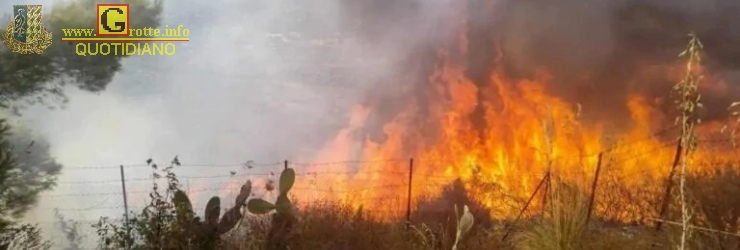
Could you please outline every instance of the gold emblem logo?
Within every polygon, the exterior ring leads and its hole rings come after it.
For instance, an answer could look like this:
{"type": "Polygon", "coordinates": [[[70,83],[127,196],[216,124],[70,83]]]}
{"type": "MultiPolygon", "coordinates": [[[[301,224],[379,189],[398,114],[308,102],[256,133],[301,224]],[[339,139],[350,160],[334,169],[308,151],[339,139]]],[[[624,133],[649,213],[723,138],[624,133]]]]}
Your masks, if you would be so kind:
{"type": "Polygon", "coordinates": [[[49,30],[42,26],[42,5],[13,5],[13,18],[3,35],[3,42],[11,51],[23,54],[40,54],[52,44],[52,34],[49,30]]]}

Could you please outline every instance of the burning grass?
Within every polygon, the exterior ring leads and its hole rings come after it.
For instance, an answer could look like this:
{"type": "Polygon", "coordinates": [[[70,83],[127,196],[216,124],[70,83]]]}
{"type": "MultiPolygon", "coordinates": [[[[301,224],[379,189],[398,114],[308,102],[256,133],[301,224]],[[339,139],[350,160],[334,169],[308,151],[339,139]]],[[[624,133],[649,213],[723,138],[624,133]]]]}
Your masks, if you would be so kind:
{"type": "MultiPolygon", "coordinates": [[[[653,224],[629,224],[606,222],[597,214],[590,222],[586,222],[588,194],[570,184],[553,181],[550,194],[551,200],[544,210],[533,211],[533,216],[516,223],[511,237],[502,242],[507,226],[513,220],[497,220],[483,217],[488,214],[467,197],[459,186],[452,185],[447,188],[443,196],[435,200],[428,200],[426,204],[438,204],[442,201],[469,201],[476,218],[476,225],[462,240],[458,249],[471,250],[509,249],[514,250],[594,250],[673,249],[680,237],[680,226],[667,225],[659,232],[654,229],[653,224]]],[[[289,249],[298,250],[350,250],[402,249],[407,250],[449,250],[454,241],[455,219],[451,207],[443,211],[421,207],[411,214],[413,224],[409,228],[404,219],[390,220],[369,215],[364,211],[353,208],[351,204],[332,202],[319,202],[301,206],[296,230],[297,236],[293,239],[289,249]]],[[[729,207],[740,207],[740,198],[731,191],[740,189],[740,172],[727,170],[689,178],[696,197],[694,205],[707,208],[697,210],[697,218],[693,221],[695,225],[738,233],[737,224],[740,211],[729,207]],[[708,208],[722,205],[714,210],[708,208]]],[[[246,227],[225,237],[225,249],[251,250],[262,249],[264,237],[269,230],[269,224],[261,217],[250,217],[246,227]]],[[[715,232],[695,231],[690,239],[690,249],[737,249],[740,237],[715,232]]],[[[679,219],[679,208],[676,204],[671,207],[671,219],[679,219]]]]}
{"type": "MultiPolygon", "coordinates": [[[[132,230],[127,233],[126,225],[103,220],[98,225],[100,237],[100,249],[121,249],[128,245],[133,249],[206,249],[197,246],[208,246],[212,249],[254,250],[259,249],[277,250],[356,249],[449,250],[455,241],[457,222],[453,209],[455,205],[466,205],[470,210],[474,223],[472,229],[463,236],[457,249],[566,250],[615,249],[673,249],[681,239],[680,223],[673,223],[681,218],[682,205],[673,197],[669,203],[662,230],[656,230],[654,214],[659,202],[645,202],[645,196],[623,196],[617,200],[628,203],[599,202],[602,198],[617,194],[618,189],[600,190],[593,196],[578,185],[554,176],[549,178],[541,194],[533,197],[539,199],[541,206],[526,206],[526,201],[511,204],[524,212],[521,220],[491,216],[493,212],[459,180],[444,187],[440,195],[418,200],[409,216],[411,223],[407,223],[404,209],[396,209],[393,202],[380,204],[387,206],[385,210],[364,209],[342,201],[313,201],[305,203],[294,201],[291,209],[269,206],[274,209],[266,214],[256,215],[252,208],[241,213],[246,217],[231,230],[215,235],[197,229],[194,236],[186,230],[192,219],[180,220],[183,216],[181,207],[171,195],[179,192],[176,176],[167,167],[162,170],[169,183],[164,191],[153,190],[150,212],[132,216],[132,230]],[[651,204],[634,211],[645,213],[644,220],[630,222],[615,220],[606,211],[618,211],[632,204],[651,204]],[[289,233],[276,238],[275,233],[285,228],[275,223],[276,218],[286,215],[294,218],[289,225],[289,233]],[[588,210],[589,200],[594,197],[603,209],[588,210]],[[279,247],[264,247],[277,239],[281,243],[279,247]],[[192,239],[209,239],[203,243],[192,239]]],[[[685,244],[691,249],[738,249],[740,241],[740,197],[736,195],[740,189],[740,169],[737,165],[716,163],[712,166],[714,171],[695,172],[687,176],[686,193],[690,194],[687,206],[693,208],[692,233],[685,244]]],[[[488,185],[480,188],[497,189],[497,185],[488,185]]],[[[211,213],[206,209],[206,225],[211,213]]],[[[281,186],[285,186],[284,179],[281,173],[281,186]]],[[[654,197],[647,200],[660,200],[654,197]]]]}
{"type": "MultiPolygon", "coordinates": [[[[381,143],[362,138],[361,161],[371,164],[355,167],[342,163],[331,167],[309,167],[303,170],[345,170],[331,180],[313,181],[313,190],[304,187],[313,180],[296,177],[295,169],[286,166],[280,177],[280,194],[274,203],[252,199],[247,205],[250,212],[233,213],[246,218],[235,229],[214,235],[209,231],[202,231],[221,249],[316,250],[373,249],[430,250],[454,249],[460,235],[460,221],[475,221],[473,228],[464,237],[456,249],[568,250],[673,249],[739,249],[740,239],[740,169],[737,148],[716,146],[712,137],[694,138],[694,134],[715,129],[719,123],[694,127],[687,117],[693,117],[693,105],[689,113],[684,107],[681,123],[656,134],[653,129],[665,120],[643,96],[632,95],[626,105],[632,116],[631,125],[616,138],[605,140],[603,124],[583,125],[579,119],[579,113],[561,100],[547,95],[543,89],[549,79],[546,75],[512,84],[498,72],[492,72],[487,89],[480,89],[462,74],[465,69],[444,63],[430,80],[440,98],[448,101],[429,104],[430,121],[437,129],[432,141],[414,126],[420,117],[412,117],[418,107],[411,106],[383,127],[387,138],[381,143]],[[476,127],[469,118],[476,106],[485,108],[485,128],[476,127]],[[404,172],[406,161],[387,161],[408,151],[420,158],[408,162],[409,172],[404,172]],[[681,126],[680,144],[676,146],[674,138],[661,138],[658,134],[669,131],[681,126]],[[459,218],[451,208],[463,205],[470,208],[471,213],[459,218]],[[407,210],[397,194],[406,194],[413,209],[407,210]],[[681,170],[676,182],[673,172],[680,164],[681,170]],[[688,154],[686,138],[690,138],[692,154],[688,154]],[[312,196],[302,203],[290,200],[312,196]],[[330,190],[321,194],[309,192],[318,189],[330,190]],[[493,98],[478,98],[478,91],[493,98]],[[368,183],[385,188],[369,188],[368,183]],[[677,182],[680,188],[667,188],[677,182]],[[297,186],[288,198],[294,182],[297,186]],[[435,186],[434,182],[448,184],[435,186]]],[[[143,235],[169,246],[192,246],[194,242],[182,242],[167,230],[178,232],[177,224],[162,223],[161,218],[179,218],[166,198],[152,201],[164,217],[144,217],[136,237],[118,230],[114,238],[123,235],[125,244],[137,244],[143,249],[160,249],[136,238],[143,235]],[[157,228],[153,233],[148,225],[153,221],[157,228]]],[[[349,136],[361,129],[369,111],[359,107],[348,128],[340,132],[321,159],[347,159],[355,140],[349,136]]],[[[166,172],[169,182],[167,194],[177,192],[175,175],[166,172]]],[[[102,235],[106,245],[111,240],[102,235]]]]}

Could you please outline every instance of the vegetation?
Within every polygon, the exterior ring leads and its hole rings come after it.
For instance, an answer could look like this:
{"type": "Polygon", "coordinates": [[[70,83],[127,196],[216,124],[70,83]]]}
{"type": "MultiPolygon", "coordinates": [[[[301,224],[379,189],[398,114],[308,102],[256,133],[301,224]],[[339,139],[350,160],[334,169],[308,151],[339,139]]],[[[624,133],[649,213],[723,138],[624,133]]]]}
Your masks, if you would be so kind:
{"type": "MultiPolygon", "coordinates": [[[[366,250],[386,249],[437,250],[515,249],[520,250],[653,249],[739,249],[740,243],[740,173],[736,166],[720,166],[711,172],[695,173],[689,172],[691,151],[697,146],[692,130],[699,121],[695,116],[695,109],[701,106],[696,90],[700,77],[693,75],[692,65],[698,63],[700,44],[694,37],[684,55],[689,56],[687,76],[675,89],[682,95],[679,103],[682,132],[680,139],[683,150],[678,178],[679,192],[669,194],[676,197],[667,209],[666,218],[655,218],[666,223],[664,230],[656,231],[649,224],[629,225],[612,223],[596,215],[589,220],[588,194],[571,183],[563,182],[554,177],[548,180],[547,200],[541,213],[533,214],[515,224],[511,221],[495,221],[479,210],[482,206],[462,192],[445,192],[443,199],[461,201],[448,209],[441,213],[428,214],[420,210],[413,211],[411,226],[405,221],[386,221],[344,204],[325,202],[300,205],[292,201],[289,194],[297,175],[291,167],[284,169],[279,178],[279,193],[275,203],[259,198],[251,199],[252,182],[246,180],[234,202],[222,215],[220,196],[209,199],[201,217],[197,216],[190,197],[183,190],[173,170],[180,164],[176,156],[164,169],[149,161],[154,179],[149,203],[143,210],[129,213],[124,219],[116,220],[104,217],[93,226],[97,231],[99,249],[160,250],[164,249],[303,250],[343,249],[366,250]],[[501,240],[511,227],[513,237],[505,241],[501,240]],[[503,224],[514,224],[506,229],[503,224]]],[[[62,87],[68,82],[88,91],[102,91],[120,68],[120,57],[78,57],[68,44],[55,43],[46,54],[22,56],[0,49],[0,108],[19,108],[19,101],[34,97],[64,97],[62,87]]],[[[52,187],[61,166],[48,158],[48,145],[39,140],[36,145],[41,148],[40,154],[23,154],[28,149],[10,141],[8,124],[0,119],[0,249],[48,249],[50,245],[34,225],[21,225],[15,221],[35,203],[39,193],[52,187]]],[[[88,7],[97,0],[79,0],[59,6],[46,19],[55,35],[61,34],[61,27],[87,27],[95,17],[88,7]]],[[[160,1],[129,0],[136,12],[135,26],[157,26],[162,7],[160,1]]],[[[82,249],[79,224],[59,216],[59,225],[70,244],[69,249],[82,249]]],[[[449,189],[458,189],[459,185],[451,185],[449,189]]],[[[736,102],[730,108],[740,107],[736,102]]]]}
{"type": "MultiPolygon", "coordinates": [[[[16,135],[11,137],[9,121],[4,118],[11,112],[19,115],[22,108],[29,104],[51,104],[59,101],[65,103],[64,87],[69,85],[76,86],[85,91],[98,92],[104,90],[115,74],[121,67],[121,56],[91,57],[81,57],[74,54],[74,45],[58,42],[62,34],[62,28],[93,28],[96,19],[94,5],[106,1],[87,0],[66,1],[53,7],[54,11],[49,8],[44,9],[43,25],[52,31],[55,42],[41,55],[22,55],[12,52],[5,46],[0,46],[0,249],[44,249],[49,247],[49,243],[41,238],[40,230],[33,225],[22,225],[17,222],[36,202],[40,193],[52,188],[62,167],[50,156],[48,143],[42,139],[32,137],[29,131],[17,127],[16,135]]],[[[141,27],[151,27],[158,26],[162,5],[161,1],[135,0],[122,1],[131,4],[133,25],[141,27]]],[[[62,218],[64,235],[78,237],[67,233],[77,230],[62,218]]],[[[0,28],[0,33],[5,32],[6,27],[4,23],[0,28]]],[[[75,249],[76,245],[72,244],[70,248],[75,249]]]]}
{"type": "Polygon", "coordinates": [[[232,229],[240,220],[242,216],[240,210],[244,205],[251,191],[251,183],[247,182],[242,188],[236,199],[235,205],[226,212],[223,217],[220,217],[220,197],[212,197],[205,209],[205,218],[202,222],[200,217],[196,217],[189,198],[185,192],[180,189],[179,182],[172,170],[180,164],[176,156],[169,166],[159,170],[157,164],[152,164],[154,182],[149,204],[139,213],[133,211],[126,220],[112,221],[107,218],[103,218],[94,226],[100,238],[99,249],[217,249],[218,238],[232,229]],[[166,188],[161,192],[157,181],[163,178],[166,182],[166,188]]]}
{"type": "Polygon", "coordinates": [[[19,218],[35,204],[40,193],[53,187],[61,166],[49,157],[48,144],[42,140],[36,141],[31,139],[30,134],[24,131],[15,136],[10,134],[10,129],[5,119],[0,119],[0,249],[14,249],[13,246],[30,246],[26,249],[44,249],[50,245],[41,238],[40,230],[33,225],[19,224],[19,218]],[[25,145],[25,147],[19,147],[13,145],[25,145]]]}
{"type": "MultiPolygon", "coordinates": [[[[22,55],[11,52],[4,46],[0,46],[0,116],[7,115],[8,108],[17,113],[24,103],[36,103],[64,97],[62,89],[65,84],[73,84],[84,90],[95,92],[103,91],[114,75],[120,68],[120,57],[81,57],[74,54],[73,45],[55,42],[43,55],[22,55]]],[[[0,117],[0,218],[0,226],[8,223],[7,217],[20,218],[35,202],[39,193],[52,187],[62,166],[49,156],[49,144],[44,140],[32,137],[28,131],[19,128],[15,136],[11,136],[9,122],[4,117],[0,117]]],[[[52,31],[56,40],[62,35],[62,28],[74,27],[78,28],[93,27],[96,20],[94,4],[106,1],[84,0],[78,0],[55,5],[53,13],[50,8],[45,10],[44,25],[52,31]]],[[[123,1],[131,4],[134,26],[157,26],[162,9],[161,2],[144,0],[123,1]]],[[[0,33],[5,31],[6,26],[0,26],[0,33]]]]}
{"type": "MultiPolygon", "coordinates": [[[[273,212],[273,217],[245,214],[245,220],[229,232],[210,239],[218,249],[248,250],[267,249],[357,249],[362,250],[385,249],[432,250],[466,249],[479,250],[501,249],[518,250],[540,249],[547,250],[580,250],[603,249],[607,250],[638,249],[675,249],[681,242],[681,223],[667,224],[665,229],[658,232],[648,225],[612,224],[595,215],[590,222],[586,220],[588,195],[574,185],[553,179],[550,190],[550,201],[543,212],[518,223],[513,237],[505,241],[500,240],[506,232],[503,227],[479,225],[464,204],[462,216],[454,207],[447,209],[445,213],[428,214],[419,209],[412,213],[413,222],[410,228],[404,220],[388,221],[372,216],[345,204],[326,202],[306,204],[296,204],[291,211],[295,219],[291,225],[291,238],[274,237],[276,230],[275,216],[278,212],[276,205],[260,199],[252,199],[246,204],[266,204],[247,210],[265,214],[261,209],[268,208],[273,212]],[[270,244],[270,240],[286,240],[280,244],[270,244]]],[[[688,204],[698,210],[690,223],[698,228],[686,242],[688,249],[736,249],[740,244],[740,237],[727,232],[737,232],[740,212],[731,208],[740,205],[740,199],[735,196],[740,189],[740,171],[730,170],[704,175],[687,175],[687,187],[699,198],[688,204]]],[[[132,220],[144,225],[140,218],[148,218],[150,224],[158,224],[170,231],[161,234],[171,235],[178,231],[177,221],[169,218],[176,217],[177,210],[168,210],[171,216],[153,217],[140,216],[132,220]],[[152,222],[158,219],[161,223],[152,222]]],[[[154,249],[145,237],[136,236],[140,241],[133,249],[154,249]]],[[[680,218],[681,206],[671,206],[671,214],[677,215],[668,219],[680,218]]],[[[171,244],[187,242],[184,237],[162,237],[176,241],[171,244]]],[[[469,197],[441,197],[440,200],[465,200],[469,197]]],[[[182,246],[162,249],[201,249],[194,246],[182,246]]],[[[156,227],[138,227],[132,231],[151,230],[156,227]]],[[[444,195],[465,195],[458,192],[445,192],[444,195]]],[[[470,207],[478,207],[474,200],[470,207]]],[[[499,225],[512,221],[498,221],[499,225]]],[[[125,231],[120,230],[118,235],[125,235],[125,231]]],[[[120,223],[117,228],[125,228],[120,223]]]]}
{"type": "Polygon", "coordinates": [[[11,130],[6,120],[0,119],[0,228],[13,222],[13,218],[19,218],[37,202],[37,198],[40,193],[53,187],[57,176],[62,166],[50,158],[48,144],[42,140],[36,140],[26,131],[20,131],[15,135],[11,134],[11,130]]]}
{"type": "MultiPolygon", "coordinates": [[[[690,161],[685,160],[677,164],[681,168],[676,182],[680,190],[671,193],[665,217],[653,219],[664,223],[663,230],[656,231],[650,223],[634,224],[616,223],[589,211],[589,194],[577,185],[563,181],[555,176],[548,177],[546,199],[541,212],[529,213],[525,220],[517,222],[492,220],[477,201],[467,196],[459,183],[452,183],[442,196],[440,200],[456,201],[462,208],[462,213],[453,205],[443,213],[427,213],[419,209],[413,211],[411,225],[402,220],[390,221],[376,217],[344,204],[325,202],[297,205],[288,197],[297,175],[293,169],[287,168],[280,174],[278,196],[274,203],[258,198],[247,201],[251,191],[251,182],[247,181],[237,196],[235,205],[229,208],[220,220],[218,210],[220,199],[213,196],[206,206],[204,223],[195,217],[188,197],[180,188],[172,169],[180,163],[175,159],[170,166],[160,170],[153,164],[155,178],[165,177],[168,184],[165,193],[161,195],[155,182],[149,206],[140,213],[131,213],[131,220],[113,222],[104,217],[95,227],[99,230],[101,249],[222,249],[246,250],[261,249],[276,250],[299,249],[404,249],[415,250],[470,249],[552,250],[625,249],[737,249],[740,245],[740,209],[740,199],[736,195],[740,190],[740,172],[737,167],[720,165],[713,171],[697,173],[688,170],[690,161]],[[510,230],[514,237],[501,240],[510,230]]],[[[675,88],[681,93],[679,122],[683,128],[679,143],[684,147],[680,156],[690,160],[691,151],[696,145],[692,127],[698,123],[694,110],[700,106],[695,84],[699,78],[691,73],[675,88]]],[[[690,47],[685,54],[690,56],[689,65],[696,63],[699,41],[692,37],[690,47]]]]}
{"type": "Polygon", "coordinates": [[[51,243],[43,239],[41,232],[37,227],[27,224],[22,225],[17,225],[7,226],[2,229],[2,233],[0,235],[0,249],[5,250],[25,249],[30,250],[43,250],[51,248],[51,243]]]}
{"type": "Polygon", "coordinates": [[[681,114],[677,120],[681,127],[681,133],[679,140],[681,150],[680,161],[679,195],[681,206],[681,217],[682,231],[679,249],[682,250],[687,249],[687,241],[689,236],[691,219],[691,213],[687,198],[686,175],[687,177],[690,158],[696,149],[697,139],[695,133],[695,128],[701,121],[696,115],[696,110],[701,107],[700,96],[698,91],[700,76],[695,75],[694,69],[696,65],[701,59],[700,55],[701,43],[694,34],[690,34],[690,39],[688,47],[679,55],[688,57],[688,61],[686,67],[686,76],[673,88],[680,94],[681,98],[677,103],[681,114]]]}
{"type": "Polygon", "coordinates": [[[62,249],[67,250],[80,250],[84,249],[83,241],[86,237],[80,233],[81,229],[80,228],[85,225],[79,222],[73,220],[65,219],[63,215],[59,211],[55,211],[55,216],[57,221],[57,225],[59,229],[63,234],[68,244],[69,245],[62,249]]]}
{"type": "Polygon", "coordinates": [[[297,220],[294,207],[288,196],[289,191],[293,187],[295,180],[295,172],[292,168],[287,168],[280,174],[279,183],[279,194],[274,205],[271,203],[259,198],[251,200],[247,205],[249,212],[256,214],[266,214],[270,212],[275,211],[272,217],[271,224],[271,228],[267,235],[266,244],[266,249],[283,250],[289,249],[289,242],[295,235],[293,228],[297,220]]]}
{"type": "MultiPolygon", "coordinates": [[[[54,105],[66,102],[64,91],[64,86],[75,86],[85,91],[96,92],[103,91],[111,81],[113,77],[121,68],[121,59],[125,56],[90,56],[84,57],[76,55],[74,44],[60,42],[63,33],[61,28],[94,28],[96,20],[96,9],[91,7],[98,3],[109,3],[109,1],[93,0],[77,0],[58,3],[51,8],[44,8],[43,25],[52,32],[54,43],[42,54],[24,55],[13,53],[5,46],[0,46],[0,108],[9,108],[16,112],[28,104],[45,104],[54,105]]],[[[158,0],[126,0],[117,2],[130,4],[131,8],[132,27],[158,27],[160,20],[160,15],[162,11],[162,2],[158,0]]],[[[5,25],[0,25],[0,33],[5,32],[5,25]]]]}

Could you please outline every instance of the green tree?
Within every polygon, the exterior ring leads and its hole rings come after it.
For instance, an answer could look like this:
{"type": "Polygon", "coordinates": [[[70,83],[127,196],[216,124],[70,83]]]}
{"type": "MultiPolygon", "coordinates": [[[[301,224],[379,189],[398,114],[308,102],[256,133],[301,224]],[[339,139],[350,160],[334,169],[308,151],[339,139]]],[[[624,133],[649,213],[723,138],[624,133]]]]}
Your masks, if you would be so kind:
{"type": "MultiPolygon", "coordinates": [[[[53,36],[53,44],[42,54],[23,55],[12,52],[4,46],[0,46],[0,108],[9,108],[16,112],[22,107],[32,104],[50,104],[50,99],[56,102],[66,102],[64,91],[64,86],[71,85],[90,92],[102,92],[111,81],[116,72],[121,69],[121,59],[125,56],[78,56],[75,52],[75,43],[60,42],[63,35],[62,28],[96,28],[96,3],[110,3],[110,1],[96,0],[77,0],[58,4],[49,8],[45,6],[44,10],[43,25],[51,31],[53,36]]],[[[130,4],[130,27],[134,28],[153,27],[158,27],[162,10],[162,0],[123,0],[118,2],[130,4]]],[[[0,32],[5,32],[7,25],[3,22],[0,26],[0,32]]],[[[11,18],[2,18],[7,21],[11,18]]]]}
{"type": "Polygon", "coordinates": [[[27,131],[22,130],[14,135],[10,133],[10,127],[5,120],[0,120],[0,230],[15,222],[14,218],[19,218],[35,204],[40,193],[53,187],[57,176],[63,166],[58,163],[50,156],[49,145],[46,141],[35,138],[27,131]]]}
{"type": "MultiPolygon", "coordinates": [[[[0,46],[0,109],[10,109],[16,112],[25,104],[44,103],[50,98],[59,98],[66,100],[63,89],[66,84],[74,85],[84,90],[95,92],[103,91],[121,66],[122,56],[91,56],[83,57],[75,54],[74,44],[60,42],[63,28],[94,28],[96,20],[96,4],[109,1],[89,0],[76,0],[55,5],[44,13],[43,25],[52,31],[55,41],[42,55],[23,55],[12,52],[4,46],[0,46]]],[[[62,166],[49,158],[49,145],[42,140],[31,140],[24,132],[17,137],[10,137],[10,127],[4,120],[0,120],[0,182],[0,227],[9,223],[8,218],[17,218],[35,204],[39,193],[53,187],[55,178],[62,166]],[[35,143],[34,151],[28,152],[22,147],[35,143]]],[[[120,2],[130,4],[131,19],[131,27],[158,27],[163,4],[158,0],[124,0],[120,2]]]]}
{"type": "Polygon", "coordinates": [[[32,225],[24,224],[26,225],[11,226],[0,231],[0,250],[13,250],[17,249],[30,250],[47,250],[51,248],[51,243],[43,238],[41,235],[41,231],[36,227],[32,225]]]}
{"type": "Polygon", "coordinates": [[[0,167],[0,215],[17,218],[36,204],[38,195],[42,192],[51,189],[54,185],[62,166],[51,157],[50,146],[47,141],[35,136],[26,130],[16,129],[14,134],[10,134],[10,127],[4,121],[0,121],[0,149],[4,152],[0,167]]]}
{"type": "MultiPolygon", "coordinates": [[[[4,46],[0,46],[0,115],[5,108],[17,112],[19,108],[29,104],[44,103],[50,98],[58,98],[66,100],[63,90],[67,84],[76,86],[84,90],[95,92],[103,91],[121,66],[122,56],[91,56],[83,57],[75,54],[74,44],[61,42],[62,28],[94,28],[96,21],[96,4],[110,1],[94,0],[78,0],[62,3],[44,9],[44,18],[43,25],[52,31],[54,40],[52,45],[41,55],[24,55],[12,52],[4,46]]],[[[43,140],[33,138],[22,130],[15,137],[10,137],[8,124],[0,117],[0,229],[12,223],[8,218],[18,218],[35,204],[39,193],[53,187],[56,177],[62,166],[49,157],[49,145],[43,140]],[[28,144],[34,146],[27,149],[28,144]]],[[[131,27],[155,27],[159,25],[162,3],[158,0],[124,0],[120,2],[130,4],[131,20],[131,27]]],[[[4,32],[6,28],[3,23],[0,31],[4,32]]]]}
{"type": "MultiPolygon", "coordinates": [[[[75,44],[61,42],[62,28],[95,28],[96,12],[95,4],[110,1],[86,0],[76,0],[44,8],[43,25],[53,32],[53,44],[41,55],[23,55],[12,52],[4,46],[0,46],[0,116],[7,115],[4,110],[9,110],[18,114],[21,108],[33,104],[50,104],[49,99],[59,104],[67,101],[64,91],[66,86],[75,86],[83,90],[94,92],[103,91],[111,81],[116,72],[121,69],[121,60],[123,56],[94,56],[83,57],[75,54],[75,44]]],[[[22,246],[26,249],[48,249],[48,242],[42,240],[39,229],[31,225],[19,225],[17,220],[36,203],[40,193],[53,187],[57,176],[62,166],[54,161],[49,154],[49,145],[45,141],[33,138],[23,130],[15,136],[11,136],[10,127],[4,118],[0,117],[0,250],[22,246]]],[[[118,2],[130,4],[131,21],[130,28],[158,27],[163,4],[159,0],[123,0],[118,2]]],[[[5,32],[7,25],[3,22],[0,26],[0,32],[5,32]]]]}
{"type": "Polygon", "coordinates": [[[44,141],[38,141],[31,139],[30,134],[24,131],[15,136],[10,135],[10,127],[4,119],[0,119],[0,250],[15,249],[47,249],[51,246],[48,241],[43,240],[40,230],[31,224],[19,225],[17,220],[36,202],[39,193],[54,186],[55,178],[62,166],[53,160],[49,155],[49,145],[44,141]],[[27,141],[26,148],[16,147],[12,145],[23,145],[23,141],[27,141]]]}

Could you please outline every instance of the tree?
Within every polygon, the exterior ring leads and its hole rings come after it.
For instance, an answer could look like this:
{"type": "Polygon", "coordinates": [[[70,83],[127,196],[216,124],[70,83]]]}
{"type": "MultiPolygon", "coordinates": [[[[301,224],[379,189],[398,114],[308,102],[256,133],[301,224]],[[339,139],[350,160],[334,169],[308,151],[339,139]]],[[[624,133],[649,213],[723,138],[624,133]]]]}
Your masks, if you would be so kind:
{"type": "MultiPolygon", "coordinates": [[[[61,42],[62,28],[95,28],[96,12],[95,4],[105,2],[101,0],[77,0],[70,2],[65,2],[44,10],[43,25],[52,31],[55,42],[42,54],[24,55],[12,52],[4,46],[0,46],[0,115],[2,110],[9,108],[16,112],[25,104],[44,103],[49,97],[57,97],[66,100],[63,89],[66,84],[74,85],[84,90],[95,92],[103,91],[121,66],[120,61],[123,56],[79,56],[75,54],[75,45],[61,42]]],[[[10,218],[18,218],[37,202],[38,193],[53,187],[56,177],[62,166],[49,157],[49,145],[43,140],[33,138],[25,131],[21,130],[17,137],[10,137],[10,126],[0,117],[0,230],[13,223],[10,218]]],[[[131,22],[130,27],[158,27],[163,4],[158,0],[124,0],[121,2],[130,4],[131,22]]],[[[0,27],[0,32],[4,32],[5,27],[0,27]]]]}
{"type": "Polygon", "coordinates": [[[11,249],[49,249],[50,243],[42,239],[40,230],[34,225],[18,225],[16,220],[36,202],[39,193],[52,187],[56,177],[62,166],[49,157],[48,144],[43,141],[38,142],[38,151],[34,150],[35,141],[31,140],[27,148],[14,147],[14,142],[18,145],[23,145],[18,142],[29,140],[29,133],[21,133],[15,137],[11,136],[9,127],[4,119],[0,119],[0,250],[11,249]]]}
{"type": "Polygon", "coordinates": [[[15,218],[19,218],[35,204],[40,193],[53,187],[57,176],[63,166],[50,157],[49,145],[46,141],[33,138],[31,134],[23,130],[15,135],[10,134],[10,128],[5,120],[0,120],[0,229],[12,224],[15,218]],[[27,145],[20,148],[16,145],[27,145]]]}
{"type": "Polygon", "coordinates": [[[43,239],[41,232],[38,228],[32,225],[24,224],[26,225],[14,226],[3,229],[0,233],[0,250],[13,250],[17,249],[32,250],[47,250],[51,248],[51,243],[48,241],[43,239]]]}
{"type": "MultiPolygon", "coordinates": [[[[62,28],[95,28],[96,16],[95,4],[106,2],[98,0],[77,0],[45,8],[43,20],[43,25],[51,31],[54,39],[52,45],[42,54],[23,55],[12,52],[4,46],[0,46],[0,116],[4,115],[3,110],[8,109],[18,114],[23,106],[33,104],[47,104],[49,99],[55,99],[67,102],[63,87],[70,85],[91,92],[99,92],[105,89],[121,66],[122,55],[94,56],[81,57],[75,53],[75,44],[61,42],[62,28]]],[[[30,225],[18,225],[18,219],[36,203],[40,193],[53,187],[57,176],[62,166],[51,158],[49,152],[49,144],[22,130],[15,136],[11,136],[10,127],[4,118],[0,117],[0,250],[11,249],[17,246],[22,246],[26,249],[48,249],[49,245],[47,241],[43,241],[37,227],[30,225]]],[[[121,2],[130,4],[131,20],[130,28],[158,27],[162,8],[161,0],[124,0],[121,2]]],[[[3,23],[0,27],[0,33],[5,32],[6,27],[3,23]]]]}
{"type": "MultiPolygon", "coordinates": [[[[66,102],[64,91],[65,85],[71,85],[90,92],[102,92],[110,82],[115,74],[121,67],[121,60],[124,56],[119,55],[97,56],[78,56],[75,52],[75,43],[61,42],[62,28],[95,28],[96,18],[96,11],[95,4],[109,2],[100,0],[75,0],[77,1],[60,3],[50,8],[44,8],[43,25],[51,31],[54,39],[52,45],[42,54],[23,55],[12,52],[4,46],[0,46],[0,108],[10,108],[16,112],[25,105],[34,104],[47,104],[49,99],[54,99],[66,102]]],[[[156,27],[159,25],[162,8],[161,0],[124,0],[120,2],[130,4],[131,21],[130,28],[156,27]]],[[[4,23],[0,28],[0,32],[5,32],[6,27],[4,23]]]]}

